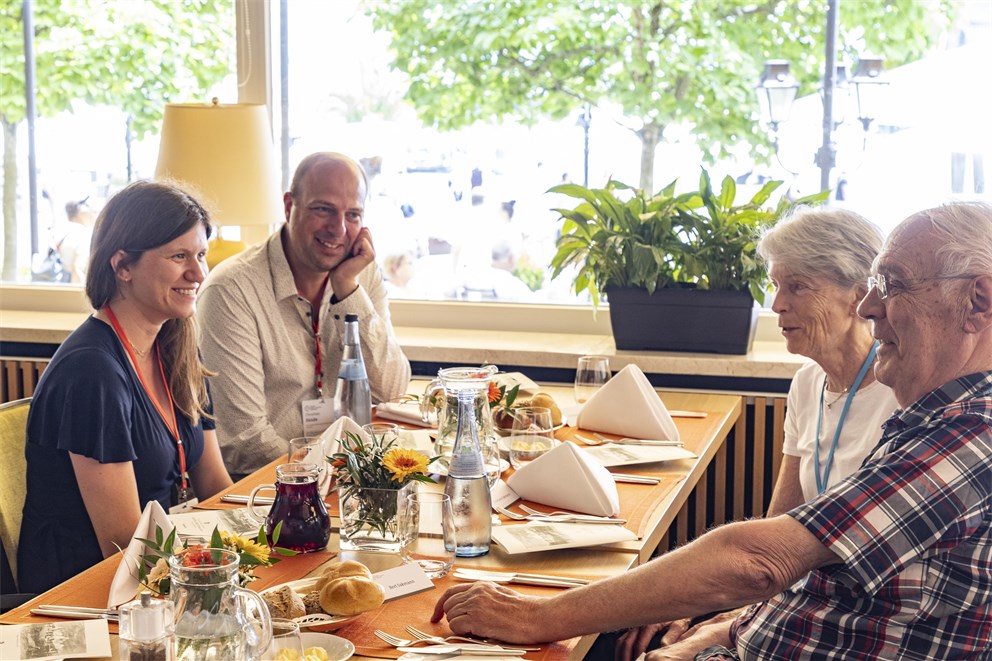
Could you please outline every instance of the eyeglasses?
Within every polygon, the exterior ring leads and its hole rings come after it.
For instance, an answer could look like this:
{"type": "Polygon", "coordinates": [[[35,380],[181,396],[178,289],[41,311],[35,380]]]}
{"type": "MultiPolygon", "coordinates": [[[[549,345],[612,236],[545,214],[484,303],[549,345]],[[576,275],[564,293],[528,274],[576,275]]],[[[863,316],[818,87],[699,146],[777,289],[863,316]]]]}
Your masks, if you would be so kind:
{"type": "Polygon", "coordinates": [[[869,293],[872,288],[877,288],[880,299],[885,300],[891,295],[893,296],[910,291],[913,284],[916,284],[928,281],[968,279],[976,277],[972,275],[942,276],[935,276],[905,280],[901,280],[885,276],[883,273],[878,275],[869,277],[867,282],[869,293]]]}

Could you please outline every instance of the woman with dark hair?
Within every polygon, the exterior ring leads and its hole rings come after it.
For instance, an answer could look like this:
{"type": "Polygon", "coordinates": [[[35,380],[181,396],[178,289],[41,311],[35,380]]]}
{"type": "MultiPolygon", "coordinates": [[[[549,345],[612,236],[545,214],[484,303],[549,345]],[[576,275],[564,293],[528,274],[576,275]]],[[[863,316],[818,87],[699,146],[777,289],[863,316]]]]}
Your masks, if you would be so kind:
{"type": "Polygon", "coordinates": [[[144,181],[132,183],[106,202],[95,227],[85,290],[95,311],[59,348],[40,380],[32,401],[27,426],[27,491],[18,552],[18,586],[24,592],[41,592],[126,547],[146,504],[155,499],[168,511],[190,506],[193,495],[205,499],[231,484],[216,441],[206,380],[208,374],[198,357],[194,320],[197,292],[207,272],[205,256],[211,229],[207,212],[193,197],[171,184],[144,181]]]}

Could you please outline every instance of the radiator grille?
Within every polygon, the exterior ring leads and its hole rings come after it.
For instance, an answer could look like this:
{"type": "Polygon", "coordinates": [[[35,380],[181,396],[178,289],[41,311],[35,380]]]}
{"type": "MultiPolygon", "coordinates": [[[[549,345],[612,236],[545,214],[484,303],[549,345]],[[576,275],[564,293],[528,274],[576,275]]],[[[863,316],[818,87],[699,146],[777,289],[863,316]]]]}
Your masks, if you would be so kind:
{"type": "Polygon", "coordinates": [[[43,359],[0,358],[0,404],[32,396],[43,371],[50,360],[43,359]]]}
{"type": "Polygon", "coordinates": [[[685,544],[710,528],[727,522],[762,516],[767,510],[781,463],[786,405],[785,396],[747,397],[744,411],[706,472],[679,513],[668,534],[667,543],[663,540],[657,552],[664,552],[685,544]]]}

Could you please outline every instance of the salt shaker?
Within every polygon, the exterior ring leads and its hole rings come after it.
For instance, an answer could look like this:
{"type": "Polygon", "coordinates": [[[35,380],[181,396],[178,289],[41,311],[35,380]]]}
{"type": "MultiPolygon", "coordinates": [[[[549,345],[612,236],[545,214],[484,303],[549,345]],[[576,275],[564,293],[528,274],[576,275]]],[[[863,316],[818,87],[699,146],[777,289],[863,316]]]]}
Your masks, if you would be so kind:
{"type": "Polygon", "coordinates": [[[144,590],[139,598],[120,607],[119,612],[119,661],[174,661],[174,605],[171,600],[153,599],[150,592],[144,590]]]}

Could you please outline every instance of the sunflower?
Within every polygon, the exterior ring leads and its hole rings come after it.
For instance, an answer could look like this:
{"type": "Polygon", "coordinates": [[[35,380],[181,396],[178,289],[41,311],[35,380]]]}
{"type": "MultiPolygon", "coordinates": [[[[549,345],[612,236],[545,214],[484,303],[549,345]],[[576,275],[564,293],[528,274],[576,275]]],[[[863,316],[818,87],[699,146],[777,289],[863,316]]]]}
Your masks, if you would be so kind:
{"type": "Polygon", "coordinates": [[[426,472],[428,465],[428,456],[415,450],[404,448],[391,448],[384,456],[381,464],[392,473],[392,479],[396,482],[402,484],[409,475],[426,472]]]}
{"type": "Polygon", "coordinates": [[[225,530],[221,530],[220,533],[224,546],[241,554],[246,554],[254,558],[264,564],[269,558],[270,552],[268,546],[263,545],[225,530]]]}

